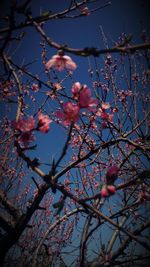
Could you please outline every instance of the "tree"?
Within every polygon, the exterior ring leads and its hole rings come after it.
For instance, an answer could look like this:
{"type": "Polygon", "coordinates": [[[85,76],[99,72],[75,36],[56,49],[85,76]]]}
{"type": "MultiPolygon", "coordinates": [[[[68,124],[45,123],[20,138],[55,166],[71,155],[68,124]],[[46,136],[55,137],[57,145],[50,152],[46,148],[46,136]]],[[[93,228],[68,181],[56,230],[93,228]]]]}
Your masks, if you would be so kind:
{"type": "Polygon", "coordinates": [[[31,0],[27,0],[23,2],[11,1],[7,12],[0,18],[3,24],[1,30],[1,61],[3,65],[1,76],[1,106],[3,110],[1,118],[1,189],[0,193],[1,207],[1,230],[0,235],[1,263],[6,266],[108,266],[148,266],[150,245],[149,244],[149,180],[150,176],[149,161],[150,157],[149,152],[149,99],[148,86],[150,70],[149,55],[150,44],[146,32],[142,32],[140,43],[134,43],[132,35],[122,33],[116,42],[108,46],[108,41],[101,26],[101,32],[104,43],[104,49],[88,46],[80,49],[54,41],[47,31],[47,23],[54,21],[85,19],[94,13],[111,5],[107,2],[103,5],[95,0],[71,1],[65,10],[57,12],[40,10],[40,15],[35,15],[31,0]],[[28,28],[36,32],[37,44],[41,50],[41,57],[40,70],[34,74],[34,63],[29,55],[27,63],[23,60],[19,61],[15,54],[20,52],[16,44],[25,43],[24,50],[29,41],[28,34],[34,34],[28,28]],[[78,59],[89,58],[89,67],[87,75],[87,84],[75,78],[75,69],[80,67],[78,59]],[[48,50],[50,46],[55,53],[48,59],[48,50]],[[52,154],[54,142],[56,153],[52,154]]]}

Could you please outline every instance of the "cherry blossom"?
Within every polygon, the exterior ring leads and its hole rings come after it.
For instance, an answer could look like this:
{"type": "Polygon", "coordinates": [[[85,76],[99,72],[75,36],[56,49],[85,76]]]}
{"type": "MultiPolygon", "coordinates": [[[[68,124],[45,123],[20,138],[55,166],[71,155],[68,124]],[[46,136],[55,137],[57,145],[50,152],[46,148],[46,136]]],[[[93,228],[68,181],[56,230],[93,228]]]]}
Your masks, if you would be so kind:
{"type": "Polygon", "coordinates": [[[48,60],[49,61],[45,64],[45,68],[48,70],[53,67],[54,67],[59,71],[63,71],[64,69],[65,68],[69,70],[73,70],[76,69],[77,65],[76,64],[69,56],[65,55],[64,54],[61,50],[57,55],[52,56],[52,58],[48,60]]]}
{"type": "Polygon", "coordinates": [[[96,114],[97,116],[102,118],[104,120],[108,122],[112,122],[113,120],[113,116],[115,115],[107,113],[106,111],[101,108],[99,108],[96,114]]]}
{"type": "Polygon", "coordinates": [[[101,106],[103,110],[104,109],[105,110],[110,108],[110,104],[109,103],[105,103],[103,102],[101,106]]]}
{"type": "Polygon", "coordinates": [[[49,115],[45,115],[40,112],[38,114],[38,121],[39,119],[38,126],[38,130],[43,133],[47,133],[49,130],[49,124],[53,121],[47,116],[49,115]]]}
{"type": "Polygon", "coordinates": [[[83,86],[79,83],[81,82],[75,82],[72,87],[71,90],[74,98],[77,99],[78,99],[80,91],[81,91],[82,87],[83,86]]]}
{"type": "Polygon", "coordinates": [[[31,116],[26,119],[21,118],[17,121],[13,121],[12,124],[12,125],[15,130],[18,130],[22,132],[27,132],[33,130],[35,127],[35,118],[34,120],[33,116],[31,116]]]}
{"type": "Polygon", "coordinates": [[[67,102],[63,104],[63,112],[58,111],[57,114],[57,115],[59,118],[64,120],[63,123],[64,125],[68,125],[73,122],[76,122],[79,118],[79,114],[80,110],[78,105],[74,103],[70,102],[67,102]]]}
{"type": "Polygon", "coordinates": [[[90,15],[90,11],[88,7],[84,7],[80,9],[82,14],[85,16],[86,16],[90,15]]]}
{"type": "Polygon", "coordinates": [[[39,85],[35,83],[33,83],[31,87],[32,91],[36,92],[39,91],[39,85]]]}
{"type": "Polygon", "coordinates": [[[17,139],[21,146],[23,147],[27,147],[30,142],[34,140],[34,136],[32,132],[33,129],[34,131],[35,125],[35,118],[34,120],[33,116],[28,117],[27,119],[21,118],[17,121],[13,121],[12,123],[12,127],[16,130],[19,131],[19,134],[17,134],[17,139]]]}
{"type": "Polygon", "coordinates": [[[83,85],[83,86],[78,82],[77,82],[73,85],[72,90],[73,96],[76,100],[77,98],[79,103],[80,108],[86,108],[92,111],[94,111],[95,108],[98,104],[98,100],[94,98],[91,97],[91,90],[86,86],[88,85],[83,85]]]}

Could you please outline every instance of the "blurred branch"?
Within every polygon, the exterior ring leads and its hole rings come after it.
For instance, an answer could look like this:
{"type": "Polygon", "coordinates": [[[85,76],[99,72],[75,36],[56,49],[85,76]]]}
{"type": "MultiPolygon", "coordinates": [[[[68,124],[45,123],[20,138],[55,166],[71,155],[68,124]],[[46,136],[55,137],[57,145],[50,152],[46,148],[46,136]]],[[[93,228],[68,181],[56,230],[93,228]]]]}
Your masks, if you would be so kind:
{"type": "MultiPolygon", "coordinates": [[[[108,243],[108,245],[106,249],[106,253],[109,254],[110,254],[113,246],[116,240],[119,233],[119,231],[117,228],[113,233],[112,237],[111,238],[108,243]]],[[[119,224],[119,226],[121,226],[122,227],[128,218],[127,216],[124,216],[119,224]]]]}
{"type": "Polygon", "coordinates": [[[84,211],[84,209],[82,208],[79,208],[75,209],[69,212],[63,216],[58,218],[58,220],[51,225],[50,226],[46,231],[44,235],[40,241],[34,253],[32,265],[32,267],[35,267],[36,265],[36,260],[41,247],[49,234],[54,230],[56,226],[60,224],[60,223],[65,221],[66,220],[71,216],[79,212],[84,211]]]}
{"type": "MultiPolygon", "coordinates": [[[[136,45],[121,46],[121,48],[119,45],[111,48],[109,49],[98,49],[94,47],[87,47],[83,49],[79,49],[71,48],[66,45],[60,45],[60,44],[55,42],[47,36],[43,29],[42,28],[37,22],[33,20],[32,22],[36,29],[41,35],[47,43],[48,44],[52,47],[57,49],[58,50],[62,50],[65,52],[71,53],[75,55],[86,57],[91,56],[93,56],[97,57],[102,54],[115,53],[126,53],[128,54],[133,53],[138,50],[145,50],[150,49],[150,43],[144,43],[136,45]]],[[[30,15],[29,17],[31,19],[32,19],[30,15]]]]}
{"type": "Polygon", "coordinates": [[[2,215],[0,215],[0,225],[8,234],[13,232],[14,230],[14,221],[13,223],[11,219],[11,222],[10,219],[8,219],[2,215]]]}
{"type": "MultiPolygon", "coordinates": [[[[16,30],[31,26],[32,26],[32,22],[33,20],[38,23],[41,23],[50,20],[54,19],[58,19],[65,18],[65,15],[73,11],[87,3],[87,0],[83,0],[82,2],[76,3],[71,7],[67,8],[69,9],[63,10],[62,12],[54,13],[56,14],[47,13],[47,15],[43,14],[39,16],[33,18],[24,22],[22,22],[18,25],[13,25],[13,31],[16,30]]],[[[25,12],[25,8],[24,10],[23,5],[21,5],[16,9],[15,5],[13,8],[17,10],[19,7],[19,14],[20,12],[24,14],[25,12]]],[[[11,30],[9,29],[11,28],[7,27],[0,30],[0,34],[5,33],[6,33],[11,30]]],[[[27,0],[26,2],[31,2],[27,0]]]]}
{"type": "MultiPolygon", "coordinates": [[[[116,251],[112,253],[111,260],[114,261],[118,256],[122,254],[122,253],[126,248],[127,247],[129,242],[131,241],[130,237],[126,238],[126,240],[122,241],[122,243],[120,247],[116,251]]],[[[134,232],[134,235],[138,235],[146,229],[148,229],[150,226],[150,221],[146,221],[148,222],[145,222],[142,226],[135,230],[134,230],[133,234],[134,232]]]]}
{"type": "Polygon", "coordinates": [[[0,190],[0,200],[3,206],[4,205],[5,207],[13,217],[16,221],[17,220],[19,219],[21,215],[20,213],[11,203],[6,197],[4,193],[0,190]]]}
{"type": "Polygon", "coordinates": [[[18,106],[16,116],[16,122],[19,119],[21,111],[22,111],[23,101],[23,96],[22,87],[18,77],[10,62],[8,58],[5,54],[2,54],[2,59],[3,57],[4,62],[6,65],[8,69],[8,72],[9,70],[12,74],[16,82],[18,89],[19,96],[18,97],[18,106]]]}
{"type": "Polygon", "coordinates": [[[80,264],[79,267],[80,267],[84,266],[85,256],[85,254],[86,246],[85,246],[87,238],[88,232],[92,218],[92,217],[90,214],[89,217],[88,215],[84,224],[84,226],[82,232],[80,243],[80,257],[79,255],[80,261],[79,260],[80,264]]]}

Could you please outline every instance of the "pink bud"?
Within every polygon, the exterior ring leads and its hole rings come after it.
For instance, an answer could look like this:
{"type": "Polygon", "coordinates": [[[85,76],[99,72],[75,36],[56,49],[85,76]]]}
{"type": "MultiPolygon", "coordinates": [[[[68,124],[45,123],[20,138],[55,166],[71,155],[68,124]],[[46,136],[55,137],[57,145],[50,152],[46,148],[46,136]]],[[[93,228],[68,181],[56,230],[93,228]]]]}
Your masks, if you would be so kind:
{"type": "Polygon", "coordinates": [[[115,186],[111,185],[108,185],[107,188],[108,190],[111,194],[115,194],[116,190],[115,191],[115,186]]]}
{"type": "Polygon", "coordinates": [[[109,168],[106,174],[106,177],[107,183],[111,184],[115,183],[114,182],[117,178],[119,170],[117,166],[115,165],[113,165],[113,166],[109,168]]]}
{"type": "Polygon", "coordinates": [[[109,195],[109,191],[108,193],[107,186],[105,184],[102,188],[101,192],[101,196],[104,197],[108,197],[109,195]]]}

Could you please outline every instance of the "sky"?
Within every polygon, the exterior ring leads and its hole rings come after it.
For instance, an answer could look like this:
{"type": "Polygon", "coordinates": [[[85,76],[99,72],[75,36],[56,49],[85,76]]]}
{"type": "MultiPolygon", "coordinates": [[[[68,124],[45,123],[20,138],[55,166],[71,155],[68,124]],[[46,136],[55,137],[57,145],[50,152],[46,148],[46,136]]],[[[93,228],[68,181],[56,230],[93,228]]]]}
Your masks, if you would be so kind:
{"type": "MultiPolygon", "coordinates": [[[[107,38],[109,47],[113,46],[118,40],[118,37],[124,32],[127,34],[133,34],[133,43],[141,43],[140,36],[142,28],[147,29],[148,34],[150,30],[149,26],[150,22],[149,16],[150,10],[150,0],[112,0],[110,5],[93,13],[89,16],[76,19],[60,19],[47,22],[46,25],[45,30],[48,36],[53,40],[61,44],[66,44],[70,47],[77,48],[83,48],[93,46],[97,48],[104,48],[104,45],[101,28],[107,38]]],[[[37,74],[41,77],[44,77],[43,70],[43,66],[41,60],[41,51],[39,34],[31,27],[23,29],[25,35],[24,40],[17,45],[8,47],[7,52],[9,56],[10,54],[17,64],[26,64],[35,60],[37,60],[30,66],[30,70],[33,74],[37,74]]],[[[64,129],[58,129],[56,125],[52,125],[49,133],[41,137],[40,133],[37,135],[38,145],[35,155],[40,157],[41,161],[48,161],[59,154],[66,138],[66,134],[64,129]]],[[[63,10],[63,9],[68,7],[70,0],[33,0],[31,3],[31,8],[33,11],[33,15],[37,16],[44,12],[51,10],[52,13],[63,10]]],[[[88,84],[90,88],[91,82],[88,73],[89,66],[88,59],[70,55],[77,64],[78,66],[74,73],[73,77],[74,81],[79,81],[88,84]]],[[[0,0],[0,16],[7,12],[10,1],[0,0]]],[[[103,0],[90,6],[92,9],[105,4],[109,2],[107,0],[103,0]]],[[[47,47],[48,55],[49,58],[58,52],[51,47],[47,47]]],[[[97,59],[100,65],[103,61],[102,56],[97,59]]],[[[15,115],[15,109],[12,115],[12,120],[15,115]]],[[[17,18],[20,22],[21,15],[17,18]]],[[[89,61],[93,62],[92,57],[89,61]]],[[[2,106],[1,107],[1,112],[3,113],[2,106]]],[[[69,81],[68,86],[72,83],[69,81]]],[[[47,169],[45,166],[41,168],[47,169]]],[[[20,32],[17,30],[16,34],[20,32]]],[[[21,4],[23,1],[19,1],[21,4]]]]}

